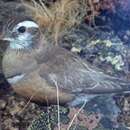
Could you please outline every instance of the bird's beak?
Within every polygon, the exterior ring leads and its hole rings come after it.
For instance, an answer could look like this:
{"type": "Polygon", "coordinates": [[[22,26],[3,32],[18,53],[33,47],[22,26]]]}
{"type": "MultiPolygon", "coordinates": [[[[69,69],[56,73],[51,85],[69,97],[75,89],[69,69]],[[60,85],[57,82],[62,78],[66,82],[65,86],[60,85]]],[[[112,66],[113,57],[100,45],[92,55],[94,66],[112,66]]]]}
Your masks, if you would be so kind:
{"type": "Polygon", "coordinates": [[[12,39],[10,37],[10,33],[6,34],[5,35],[4,33],[0,35],[0,40],[7,41],[11,41],[12,39]]]}

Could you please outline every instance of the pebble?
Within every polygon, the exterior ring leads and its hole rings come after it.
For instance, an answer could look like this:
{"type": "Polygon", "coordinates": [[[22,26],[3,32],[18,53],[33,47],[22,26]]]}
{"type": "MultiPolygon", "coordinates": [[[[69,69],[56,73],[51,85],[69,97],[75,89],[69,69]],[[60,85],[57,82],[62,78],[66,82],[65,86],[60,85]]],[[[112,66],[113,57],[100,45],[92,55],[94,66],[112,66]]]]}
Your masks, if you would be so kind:
{"type": "Polygon", "coordinates": [[[5,108],[7,104],[4,100],[0,100],[0,109],[4,109],[5,108]]]}

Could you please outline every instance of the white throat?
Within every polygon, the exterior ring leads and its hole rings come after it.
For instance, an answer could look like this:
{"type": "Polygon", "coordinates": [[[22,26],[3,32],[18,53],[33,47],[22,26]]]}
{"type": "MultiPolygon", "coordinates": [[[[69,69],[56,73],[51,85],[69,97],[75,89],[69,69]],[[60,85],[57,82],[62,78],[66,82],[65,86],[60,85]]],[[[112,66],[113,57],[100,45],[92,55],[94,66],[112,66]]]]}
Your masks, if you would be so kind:
{"type": "Polygon", "coordinates": [[[14,84],[21,80],[24,76],[24,74],[20,74],[22,75],[18,75],[11,78],[8,78],[7,80],[10,84],[14,84]]]}

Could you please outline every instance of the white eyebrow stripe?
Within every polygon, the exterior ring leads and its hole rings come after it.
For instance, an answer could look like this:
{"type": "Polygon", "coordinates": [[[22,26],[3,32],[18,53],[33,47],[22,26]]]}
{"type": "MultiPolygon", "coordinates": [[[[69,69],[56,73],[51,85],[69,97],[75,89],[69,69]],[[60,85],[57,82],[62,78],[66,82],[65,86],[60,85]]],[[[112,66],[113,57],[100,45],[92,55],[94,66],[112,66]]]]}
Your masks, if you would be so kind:
{"type": "Polygon", "coordinates": [[[33,27],[38,28],[39,27],[38,24],[34,23],[36,22],[30,21],[22,21],[24,22],[19,22],[21,23],[17,24],[16,28],[18,28],[22,26],[24,26],[28,28],[33,27]]]}

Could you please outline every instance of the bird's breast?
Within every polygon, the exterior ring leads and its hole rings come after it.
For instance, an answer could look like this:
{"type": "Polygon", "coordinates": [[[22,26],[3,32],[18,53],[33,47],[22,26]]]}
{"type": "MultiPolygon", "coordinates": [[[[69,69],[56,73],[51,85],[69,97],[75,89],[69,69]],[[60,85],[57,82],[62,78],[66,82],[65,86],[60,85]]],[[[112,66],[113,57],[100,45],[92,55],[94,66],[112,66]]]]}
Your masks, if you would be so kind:
{"type": "Polygon", "coordinates": [[[17,80],[23,76],[23,75],[20,74],[27,73],[28,73],[36,69],[37,67],[37,63],[34,58],[30,55],[19,52],[13,51],[9,51],[5,53],[3,57],[2,64],[2,70],[6,78],[11,77],[13,81],[17,79],[17,80]]]}

